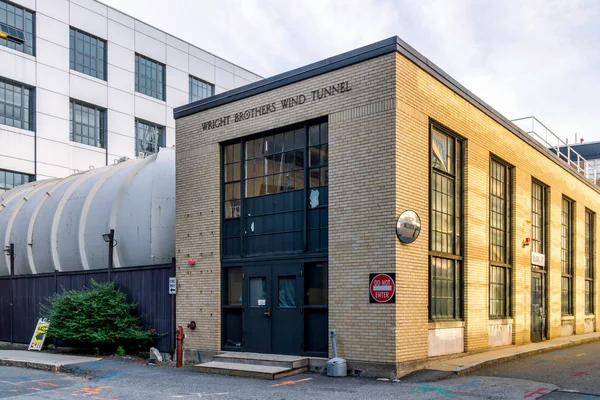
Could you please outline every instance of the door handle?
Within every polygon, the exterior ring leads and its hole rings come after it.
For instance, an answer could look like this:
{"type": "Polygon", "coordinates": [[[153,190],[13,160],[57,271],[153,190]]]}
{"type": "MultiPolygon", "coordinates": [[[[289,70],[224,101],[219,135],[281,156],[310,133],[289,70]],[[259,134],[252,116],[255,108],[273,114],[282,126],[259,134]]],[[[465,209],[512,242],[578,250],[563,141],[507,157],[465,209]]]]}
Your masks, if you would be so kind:
{"type": "Polygon", "coordinates": [[[267,311],[265,312],[264,313],[265,316],[270,317],[271,317],[271,308],[269,307],[267,307],[267,311]]]}

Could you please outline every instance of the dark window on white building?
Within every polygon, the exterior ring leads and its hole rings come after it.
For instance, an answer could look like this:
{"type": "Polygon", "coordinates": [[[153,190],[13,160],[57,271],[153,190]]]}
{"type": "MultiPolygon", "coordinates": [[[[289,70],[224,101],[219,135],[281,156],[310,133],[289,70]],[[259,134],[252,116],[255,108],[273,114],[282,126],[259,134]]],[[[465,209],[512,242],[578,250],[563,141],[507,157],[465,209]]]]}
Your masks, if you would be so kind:
{"type": "Polygon", "coordinates": [[[147,58],[141,55],[137,54],[135,56],[135,90],[140,93],[153,97],[160,100],[165,100],[165,66],[162,64],[147,58]]]}
{"type": "Polygon", "coordinates": [[[33,89],[20,84],[0,79],[0,124],[7,125],[18,128],[29,130],[33,130],[33,89]]]}
{"type": "Polygon", "coordinates": [[[77,71],[94,77],[99,79],[106,80],[106,41],[85,33],[74,28],[70,28],[70,68],[77,71]]]}
{"type": "Polygon", "coordinates": [[[13,188],[33,181],[33,175],[26,174],[4,170],[0,170],[0,193],[5,192],[13,188]]]}
{"type": "Polygon", "coordinates": [[[0,34],[0,45],[34,56],[35,37],[34,30],[34,13],[26,9],[5,1],[0,0],[0,30],[3,34],[0,34]]]}
{"type": "Polygon", "coordinates": [[[189,103],[197,101],[214,95],[214,85],[201,80],[192,76],[189,76],[189,103]]]}
{"type": "Polygon", "coordinates": [[[165,142],[164,127],[140,120],[136,120],[136,127],[135,131],[136,137],[136,155],[140,155],[142,153],[146,155],[149,154],[157,153],[160,147],[165,147],[165,142]]]}
{"type": "Polygon", "coordinates": [[[76,142],[97,147],[104,148],[106,144],[106,110],[99,108],[95,106],[71,100],[70,109],[70,140],[76,142]]]}

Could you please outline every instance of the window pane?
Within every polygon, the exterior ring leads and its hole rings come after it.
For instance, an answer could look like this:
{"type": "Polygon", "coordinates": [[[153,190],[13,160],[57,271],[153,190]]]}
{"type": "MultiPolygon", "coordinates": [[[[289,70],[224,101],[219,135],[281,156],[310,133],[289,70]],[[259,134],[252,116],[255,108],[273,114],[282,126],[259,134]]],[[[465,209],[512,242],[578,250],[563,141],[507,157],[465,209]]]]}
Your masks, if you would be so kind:
{"type": "Polygon", "coordinates": [[[278,308],[296,308],[296,277],[292,276],[293,277],[278,277],[278,308]]]}
{"type": "Polygon", "coordinates": [[[164,133],[164,128],[160,126],[136,120],[136,154],[144,153],[145,154],[150,154],[157,153],[160,147],[163,147],[165,142],[164,133]]]}
{"type": "Polygon", "coordinates": [[[212,96],[214,92],[214,86],[208,83],[191,76],[189,78],[189,89],[190,87],[189,96],[189,101],[192,102],[196,101],[212,96]]]}
{"type": "Polygon", "coordinates": [[[105,66],[104,61],[106,48],[105,43],[102,39],[96,38],[86,33],[71,28],[71,39],[70,43],[71,61],[71,68],[77,71],[94,77],[100,79],[105,80],[105,66]]]}
{"type": "Polygon", "coordinates": [[[81,143],[104,148],[105,144],[104,120],[106,115],[106,110],[100,109],[94,106],[84,104],[71,100],[71,109],[70,134],[71,140],[81,143]]]}
{"type": "Polygon", "coordinates": [[[242,305],[242,267],[237,267],[233,268],[226,268],[227,290],[227,305],[242,305]]]}
{"type": "Polygon", "coordinates": [[[309,306],[316,305],[328,305],[328,263],[316,263],[314,264],[306,264],[305,269],[305,305],[309,306]]]}
{"type": "Polygon", "coordinates": [[[18,84],[5,81],[0,79],[0,123],[22,129],[32,130],[29,121],[33,120],[31,104],[30,89],[18,84]]]}
{"type": "Polygon", "coordinates": [[[249,307],[267,307],[266,300],[267,295],[266,288],[266,277],[253,277],[249,279],[249,307]]]}
{"type": "Polygon", "coordinates": [[[164,101],[164,92],[163,65],[139,55],[136,55],[136,91],[141,93],[164,101]]]}

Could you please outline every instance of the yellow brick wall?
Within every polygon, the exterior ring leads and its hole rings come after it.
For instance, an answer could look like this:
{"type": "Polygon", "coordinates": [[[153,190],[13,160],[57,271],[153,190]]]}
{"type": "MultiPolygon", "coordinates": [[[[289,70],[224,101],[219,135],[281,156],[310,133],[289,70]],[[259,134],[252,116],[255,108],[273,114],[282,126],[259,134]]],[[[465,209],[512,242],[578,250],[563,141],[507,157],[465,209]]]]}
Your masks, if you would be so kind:
{"type": "MultiPolygon", "coordinates": [[[[585,207],[597,213],[600,209],[600,192],[591,188],[537,150],[490,118],[400,54],[396,54],[397,70],[398,143],[403,143],[412,151],[422,154],[427,148],[429,118],[441,123],[467,139],[465,221],[465,350],[470,351],[482,350],[488,347],[489,281],[488,265],[489,199],[489,159],[492,154],[515,166],[515,197],[513,293],[514,297],[513,338],[515,345],[530,342],[530,300],[531,280],[530,247],[524,247],[520,244],[527,237],[531,237],[531,186],[533,177],[549,186],[549,228],[548,232],[549,248],[548,261],[549,333],[550,339],[561,335],[561,255],[560,251],[561,229],[561,203],[563,194],[575,200],[575,323],[576,333],[583,333],[584,307],[584,248],[585,207]]],[[[427,192],[420,182],[428,174],[428,163],[422,162],[410,166],[405,181],[417,186],[411,198],[410,207],[420,207],[427,199],[427,192]]],[[[424,326],[418,323],[416,331],[406,326],[405,343],[416,341],[423,345],[424,326]]],[[[422,273],[414,284],[421,293],[412,296],[427,299],[427,275],[422,273]]],[[[423,245],[428,242],[428,220],[423,218],[422,236],[419,240],[423,245]]],[[[398,269],[409,268],[415,261],[404,259],[398,252],[398,269]]],[[[427,266],[427,253],[423,251],[417,254],[419,265],[427,266]]],[[[426,310],[420,310],[419,322],[426,318],[426,310]]],[[[423,358],[423,351],[414,354],[415,358],[423,358]]],[[[596,330],[600,327],[596,310],[596,330]]],[[[596,262],[596,276],[598,276],[598,262],[596,262]]]]}
{"type": "Polygon", "coordinates": [[[350,359],[394,364],[427,358],[428,330],[429,123],[432,118],[467,139],[465,177],[465,349],[471,352],[488,347],[488,303],[489,161],[491,153],[514,165],[514,199],[513,340],[516,345],[530,342],[530,248],[520,246],[523,239],[531,236],[531,180],[535,177],[549,186],[549,321],[551,338],[560,335],[560,214],[562,193],[576,201],[576,330],[583,332],[583,241],[584,207],[600,213],[599,194],[541,153],[488,117],[400,54],[390,54],[177,120],[177,227],[176,242],[178,282],[177,323],[185,326],[192,319],[199,325],[195,331],[186,330],[186,348],[204,351],[219,351],[221,338],[220,185],[220,142],[323,116],[329,116],[329,328],[337,330],[340,356],[350,359]],[[352,91],[207,131],[201,130],[203,122],[300,94],[343,81],[350,82],[352,91]],[[369,304],[368,279],[370,272],[396,272],[397,287],[396,304],[369,304]],[[415,211],[421,216],[422,230],[417,241],[409,245],[399,243],[395,235],[396,217],[407,208],[415,211]],[[187,264],[188,257],[197,261],[195,267],[187,264]]]}

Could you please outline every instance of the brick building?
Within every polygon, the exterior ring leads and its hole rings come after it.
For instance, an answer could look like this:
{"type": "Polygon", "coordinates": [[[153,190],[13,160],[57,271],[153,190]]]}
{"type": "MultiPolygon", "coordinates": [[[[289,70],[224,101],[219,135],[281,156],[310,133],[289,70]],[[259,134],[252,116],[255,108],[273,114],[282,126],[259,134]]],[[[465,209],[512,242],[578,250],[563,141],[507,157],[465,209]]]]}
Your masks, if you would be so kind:
{"type": "Polygon", "coordinates": [[[177,144],[176,188],[177,192],[176,249],[178,278],[177,323],[198,322],[197,330],[186,329],[186,349],[212,354],[220,350],[328,356],[327,329],[336,329],[339,353],[356,369],[402,373],[437,356],[484,350],[495,346],[526,343],[599,330],[595,216],[600,210],[599,189],[401,40],[395,37],[175,109],[177,144]],[[373,273],[384,273],[395,278],[395,303],[371,302],[370,286],[373,273]],[[420,217],[421,233],[413,243],[402,243],[397,236],[397,219],[407,209],[420,217]]]}

